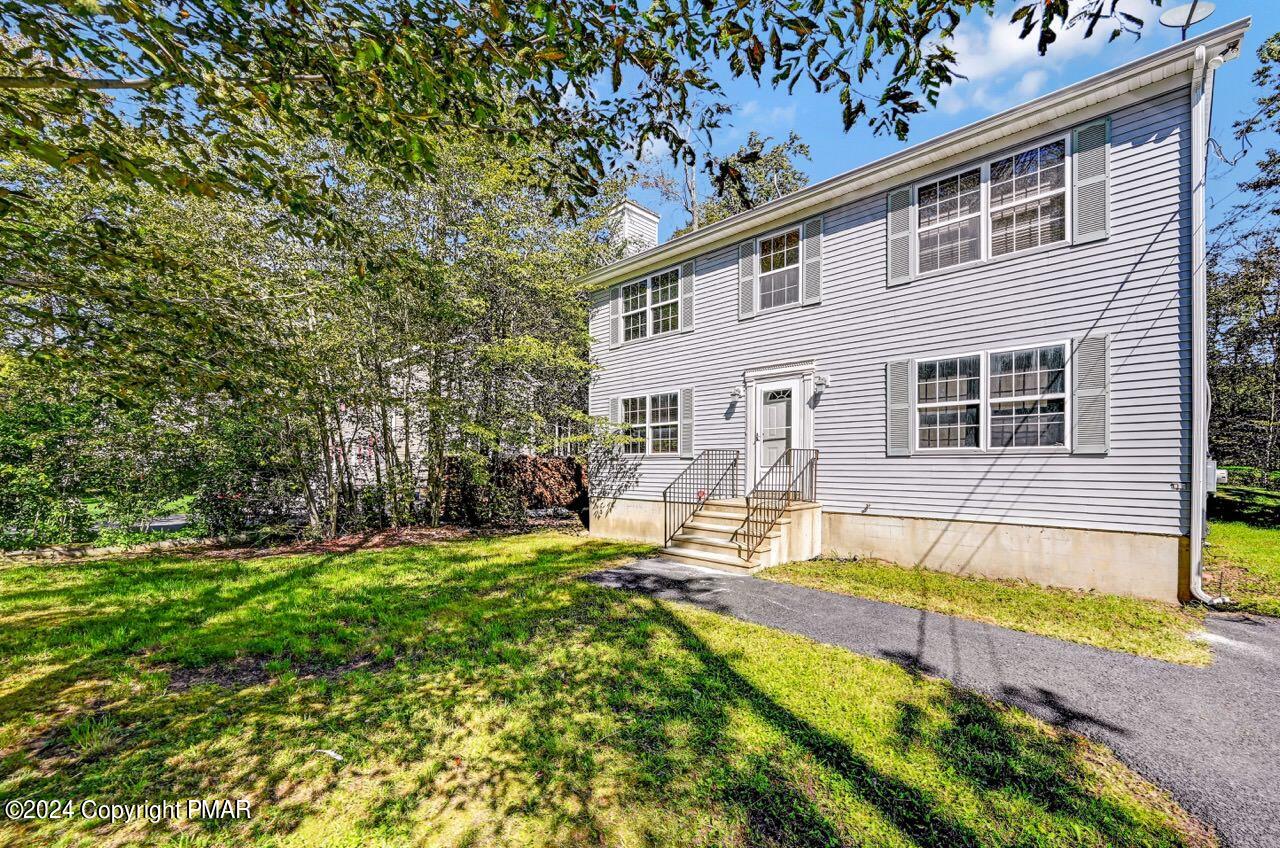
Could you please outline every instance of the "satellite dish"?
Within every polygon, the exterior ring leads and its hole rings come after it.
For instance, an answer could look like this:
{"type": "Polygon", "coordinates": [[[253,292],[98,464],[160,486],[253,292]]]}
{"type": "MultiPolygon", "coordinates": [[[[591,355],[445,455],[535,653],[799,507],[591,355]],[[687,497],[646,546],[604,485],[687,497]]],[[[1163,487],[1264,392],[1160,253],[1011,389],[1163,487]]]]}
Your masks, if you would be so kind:
{"type": "Polygon", "coordinates": [[[1163,12],[1159,17],[1159,21],[1162,25],[1181,30],[1182,39],[1185,40],[1188,28],[1207,19],[1215,9],[1214,3],[1194,0],[1192,2],[1171,8],[1163,12]]]}

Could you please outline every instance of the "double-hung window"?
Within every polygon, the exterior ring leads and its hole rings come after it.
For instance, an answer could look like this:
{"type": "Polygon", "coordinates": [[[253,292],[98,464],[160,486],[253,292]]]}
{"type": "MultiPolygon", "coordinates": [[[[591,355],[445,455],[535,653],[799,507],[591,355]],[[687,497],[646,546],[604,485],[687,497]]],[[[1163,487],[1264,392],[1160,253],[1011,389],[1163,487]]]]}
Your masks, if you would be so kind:
{"type": "Polygon", "coordinates": [[[1067,137],[1063,136],[890,193],[906,192],[912,213],[889,221],[890,277],[897,283],[911,275],[928,274],[974,262],[1068,241],[1069,233],[1071,161],[1067,137]]]}
{"type": "Polygon", "coordinates": [[[1065,446],[1066,378],[1064,345],[1059,344],[990,354],[990,443],[992,447],[1052,447],[1065,446]]]}
{"type": "Polygon", "coordinates": [[[626,435],[631,438],[622,446],[625,454],[676,454],[679,450],[679,395],[675,392],[621,398],[621,413],[626,435]]]}
{"type": "Polygon", "coordinates": [[[980,168],[974,168],[939,180],[920,185],[917,190],[918,242],[919,273],[925,273],[981,259],[982,178],[980,168]]]}
{"type": "Polygon", "coordinates": [[[991,256],[998,256],[1066,240],[1066,177],[1067,143],[1064,137],[994,161],[990,165],[990,196],[991,256]]]}
{"type": "Polygon", "coordinates": [[[678,330],[680,325],[679,305],[680,287],[680,273],[677,267],[623,285],[621,289],[622,311],[622,341],[631,341],[678,330]]]}
{"type": "Polygon", "coordinates": [[[916,361],[915,427],[917,448],[922,451],[967,449],[978,450],[1016,448],[1060,448],[1066,446],[1067,380],[1066,344],[1055,344],[916,361]]]}
{"type": "Polygon", "coordinates": [[[799,302],[800,297],[800,229],[796,227],[777,234],[759,239],[758,243],[759,259],[759,309],[764,310],[799,302]]]}
{"type": "Polygon", "coordinates": [[[921,361],[917,363],[917,430],[920,449],[949,448],[980,448],[981,388],[981,358],[978,354],[944,359],[921,361]]]}

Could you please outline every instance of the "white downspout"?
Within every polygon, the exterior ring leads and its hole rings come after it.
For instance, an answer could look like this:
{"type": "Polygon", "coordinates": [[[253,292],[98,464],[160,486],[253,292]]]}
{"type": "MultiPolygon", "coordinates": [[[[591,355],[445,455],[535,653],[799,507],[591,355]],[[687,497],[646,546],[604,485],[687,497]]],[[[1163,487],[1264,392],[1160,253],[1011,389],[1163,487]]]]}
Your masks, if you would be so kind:
{"type": "Polygon", "coordinates": [[[1192,282],[1192,419],[1190,517],[1190,592],[1195,599],[1211,606],[1227,603],[1227,597],[1210,595],[1203,587],[1203,557],[1207,523],[1208,432],[1210,404],[1207,370],[1207,313],[1206,186],[1208,143],[1214,73],[1226,60],[1221,54],[1206,62],[1205,46],[1196,47],[1191,86],[1191,166],[1192,282]]]}

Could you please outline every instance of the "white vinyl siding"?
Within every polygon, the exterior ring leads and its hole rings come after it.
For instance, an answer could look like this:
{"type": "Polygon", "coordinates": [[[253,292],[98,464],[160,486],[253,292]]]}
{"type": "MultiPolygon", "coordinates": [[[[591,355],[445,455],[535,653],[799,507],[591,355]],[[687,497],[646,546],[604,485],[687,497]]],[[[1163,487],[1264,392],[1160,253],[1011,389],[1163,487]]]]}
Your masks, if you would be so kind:
{"type": "MultiPolygon", "coordinates": [[[[1115,107],[1109,118],[1107,237],[1080,244],[1073,226],[1068,246],[1027,251],[886,286],[890,243],[914,254],[914,187],[931,174],[904,175],[897,202],[906,208],[907,235],[892,242],[888,184],[823,210],[822,299],[819,304],[754,315],[755,237],[724,244],[697,256],[697,331],[669,336],[659,343],[609,348],[609,301],[602,297],[591,315],[593,375],[590,411],[607,416],[611,400],[666,386],[694,389],[697,448],[746,449],[746,401],[733,397],[745,370],[810,359],[830,384],[811,403],[814,446],[821,451],[817,484],[825,512],[1171,534],[1186,533],[1190,404],[1187,281],[1190,277],[1189,99],[1182,87],[1115,107]],[[915,360],[1047,346],[1073,340],[1067,357],[1067,448],[915,451],[915,360]],[[1091,452],[1083,453],[1081,357],[1075,354],[1080,339],[1097,336],[1096,434],[1091,452]],[[891,407],[887,388],[906,384],[891,407]],[[887,428],[890,410],[903,426],[887,428]]],[[[660,503],[663,490],[688,464],[678,456],[635,463],[612,480],[593,480],[593,492],[660,503]]],[[[1002,155],[1059,137],[1041,133],[1005,147],[1002,155]]]]}

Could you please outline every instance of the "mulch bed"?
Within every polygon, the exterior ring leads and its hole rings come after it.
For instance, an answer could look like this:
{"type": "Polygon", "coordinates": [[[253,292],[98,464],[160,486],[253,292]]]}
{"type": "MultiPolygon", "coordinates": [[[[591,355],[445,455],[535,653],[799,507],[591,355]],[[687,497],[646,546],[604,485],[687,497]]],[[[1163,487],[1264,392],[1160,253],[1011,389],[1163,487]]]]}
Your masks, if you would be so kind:
{"type": "Polygon", "coordinates": [[[540,530],[553,529],[571,533],[586,533],[581,523],[577,518],[535,518],[519,525],[477,528],[458,525],[431,527],[419,526],[371,531],[321,540],[296,540],[270,545],[264,540],[250,543],[248,534],[243,534],[233,542],[213,539],[175,540],[147,543],[132,548],[66,549],[51,548],[35,552],[5,553],[0,561],[24,562],[37,561],[52,564],[108,558],[133,558],[159,555],[225,559],[242,559],[301,554],[338,554],[456,540],[514,535],[540,530]]]}
{"type": "Polygon", "coordinates": [[[476,528],[454,525],[431,527],[420,526],[372,531],[320,540],[303,540],[267,547],[239,546],[224,546],[199,552],[200,557],[241,559],[269,556],[312,554],[339,554],[457,540],[515,535],[538,530],[553,529],[569,532],[585,532],[580,521],[572,519],[534,519],[518,526],[476,528]]]}

